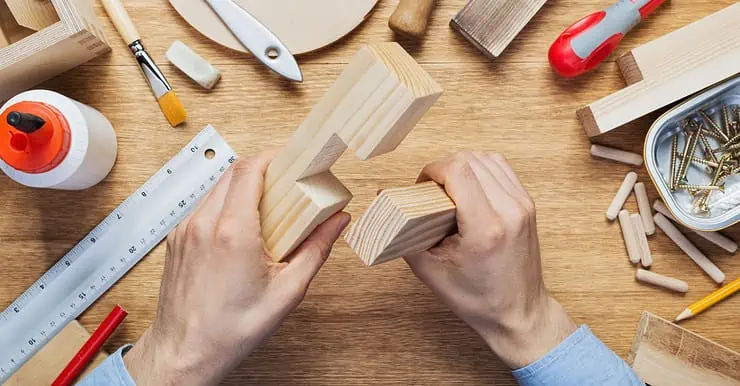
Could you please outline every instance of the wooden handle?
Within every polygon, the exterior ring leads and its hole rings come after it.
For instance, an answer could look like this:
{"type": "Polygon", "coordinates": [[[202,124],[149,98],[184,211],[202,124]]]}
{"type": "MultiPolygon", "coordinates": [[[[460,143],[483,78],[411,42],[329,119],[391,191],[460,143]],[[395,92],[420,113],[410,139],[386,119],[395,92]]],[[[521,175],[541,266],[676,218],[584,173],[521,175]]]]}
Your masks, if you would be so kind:
{"type": "Polygon", "coordinates": [[[102,3],[107,13],[111,19],[114,25],[127,44],[129,44],[137,40],[140,40],[140,36],[128,13],[124,7],[120,0],[101,0],[102,3]]]}
{"type": "Polygon", "coordinates": [[[427,23],[434,6],[435,0],[400,0],[398,6],[390,18],[389,23],[389,27],[396,32],[414,38],[419,39],[423,38],[427,27],[427,23]]]}

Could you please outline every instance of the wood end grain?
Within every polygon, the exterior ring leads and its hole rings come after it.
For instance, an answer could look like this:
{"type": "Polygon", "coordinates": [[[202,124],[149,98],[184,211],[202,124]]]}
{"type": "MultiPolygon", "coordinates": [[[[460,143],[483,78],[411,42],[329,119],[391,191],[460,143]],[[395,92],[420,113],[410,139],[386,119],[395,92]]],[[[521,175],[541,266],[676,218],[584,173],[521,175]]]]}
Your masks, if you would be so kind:
{"type": "Polygon", "coordinates": [[[627,85],[631,85],[641,81],[644,79],[643,73],[640,69],[635,57],[632,52],[630,52],[617,59],[617,64],[624,79],[627,85]]]}

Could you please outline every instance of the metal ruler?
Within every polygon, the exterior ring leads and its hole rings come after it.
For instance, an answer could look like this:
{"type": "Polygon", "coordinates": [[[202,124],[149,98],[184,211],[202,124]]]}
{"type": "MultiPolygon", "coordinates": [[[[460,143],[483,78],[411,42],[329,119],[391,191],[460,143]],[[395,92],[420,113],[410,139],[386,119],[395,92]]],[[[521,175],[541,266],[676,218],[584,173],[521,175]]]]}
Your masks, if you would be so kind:
{"type": "Polygon", "coordinates": [[[0,384],[5,381],[71,321],[75,319],[166,237],[196,206],[200,199],[214,186],[221,176],[236,159],[235,153],[212,126],[208,126],[140,188],[129,197],[7,308],[0,315],[0,384]]]}

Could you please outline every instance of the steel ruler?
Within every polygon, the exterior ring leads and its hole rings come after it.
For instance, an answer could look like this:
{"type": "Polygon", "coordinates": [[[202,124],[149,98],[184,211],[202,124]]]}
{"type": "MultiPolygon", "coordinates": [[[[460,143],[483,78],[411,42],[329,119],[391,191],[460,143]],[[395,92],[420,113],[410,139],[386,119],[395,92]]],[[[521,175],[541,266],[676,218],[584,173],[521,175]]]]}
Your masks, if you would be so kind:
{"type": "Polygon", "coordinates": [[[5,381],[71,321],[75,319],[166,237],[171,230],[194,209],[199,200],[208,192],[236,159],[235,153],[212,126],[208,126],[142,186],[130,196],[7,308],[0,315],[0,384],[5,381]]]}

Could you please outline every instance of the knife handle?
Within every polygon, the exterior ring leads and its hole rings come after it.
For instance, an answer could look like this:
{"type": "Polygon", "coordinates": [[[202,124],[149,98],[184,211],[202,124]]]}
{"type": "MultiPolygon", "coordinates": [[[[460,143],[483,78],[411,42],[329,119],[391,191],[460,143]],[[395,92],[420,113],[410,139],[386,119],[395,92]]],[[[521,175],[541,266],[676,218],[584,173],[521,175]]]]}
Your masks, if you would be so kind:
{"type": "Polygon", "coordinates": [[[420,39],[424,36],[427,26],[428,20],[434,7],[435,0],[400,0],[398,6],[390,18],[389,23],[389,27],[396,32],[413,38],[420,39]]]}
{"type": "Polygon", "coordinates": [[[120,0],[101,0],[103,6],[114,25],[127,44],[131,44],[132,42],[142,39],[133,22],[120,0]]]}

